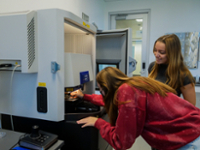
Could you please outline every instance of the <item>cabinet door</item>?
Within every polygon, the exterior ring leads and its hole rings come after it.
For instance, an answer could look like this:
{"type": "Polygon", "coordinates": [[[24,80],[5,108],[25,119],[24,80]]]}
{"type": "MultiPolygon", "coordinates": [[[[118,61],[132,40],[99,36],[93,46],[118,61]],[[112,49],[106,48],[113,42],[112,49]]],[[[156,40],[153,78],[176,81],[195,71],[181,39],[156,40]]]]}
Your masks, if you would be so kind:
{"type": "Polygon", "coordinates": [[[104,68],[108,66],[116,67],[126,74],[129,75],[129,58],[131,51],[131,29],[129,28],[125,29],[113,30],[106,31],[102,31],[97,33],[96,36],[96,56],[97,72],[101,71],[104,68]]]}

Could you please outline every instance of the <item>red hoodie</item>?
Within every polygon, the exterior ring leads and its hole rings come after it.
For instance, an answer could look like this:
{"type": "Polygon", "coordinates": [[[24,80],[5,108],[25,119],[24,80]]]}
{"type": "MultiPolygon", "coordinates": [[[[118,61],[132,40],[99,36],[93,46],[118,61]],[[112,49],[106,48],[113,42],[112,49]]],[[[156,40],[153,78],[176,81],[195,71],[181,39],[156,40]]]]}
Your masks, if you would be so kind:
{"type": "MultiPolygon", "coordinates": [[[[100,130],[101,135],[114,149],[119,150],[125,150],[131,147],[135,141],[135,140],[140,134],[149,145],[157,149],[162,150],[174,150],[178,148],[182,147],[187,144],[194,140],[200,136],[200,113],[199,109],[188,102],[172,93],[168,93],[168,97],[163,97],[156,93],[152,95],[133,87],[131,87],[127,84],[122,84],[119,88],[117,95],[118,102],[124,102],[128,101],[128,103],[122,104],[118,106],[118,117],[115,126],[111,126],[111,124],[100,118],[95,122],[95,127],[100,130]]],[[[84,99],[98,105],[104,105],[102,96],[94,94],[90,95],[85,94],[84,99]]]]}

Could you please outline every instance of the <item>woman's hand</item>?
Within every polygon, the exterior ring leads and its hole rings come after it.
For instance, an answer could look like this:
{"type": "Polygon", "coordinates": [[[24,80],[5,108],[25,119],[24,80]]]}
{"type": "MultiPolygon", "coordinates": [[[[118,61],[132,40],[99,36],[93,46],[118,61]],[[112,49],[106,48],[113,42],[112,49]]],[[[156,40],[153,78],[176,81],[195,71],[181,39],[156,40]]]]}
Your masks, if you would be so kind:
{"type": "Polygon", "coordinates": [[[94,125],[98,118],[94,117],[86,117],[88,118],[84,118],[82,119],[77,121],[77,124],[85,124],[81,127],[83,128],[89,126],[94,126],[94,125]]]}
{"type": "Polygon", "coordinates": [[[78,98],[83,98],[84,95],[81,90],[77,90],[70,93],[70,94],[73,98],[80,97],[78,98]]]}

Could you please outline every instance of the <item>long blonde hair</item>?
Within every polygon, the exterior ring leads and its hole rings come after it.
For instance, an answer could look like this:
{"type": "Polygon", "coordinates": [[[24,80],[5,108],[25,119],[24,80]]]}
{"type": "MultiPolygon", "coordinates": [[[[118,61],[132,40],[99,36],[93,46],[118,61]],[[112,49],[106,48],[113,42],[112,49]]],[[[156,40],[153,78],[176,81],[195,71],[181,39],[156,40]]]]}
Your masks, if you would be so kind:
{"type": "Polygon", "coordinates": [[[105,92],[104,101],[106,110],[110,119],[110,121],[111,125],[115,125],[116,120],[118,115],[118,101],[116,97],[118,89],[123,83],[126,83],[133,87],[137,88],[151,94],[157,93],[164,97],[168,95],[166,94],[169,92],[176,94],[176,91],[172,88],[165,84],[150,78],[137,76],[136,77],[132,77],[130,78],[127,76],[122,72],[120,70],[113,67],[107,67],[97,74],[96,79],[98,83],[105,92]]]}
{"type": "MultiPolygon", "coordinates": [[[[184,60],[181,51],[181,46],[179,38],[174,34],[168,34],[170,35],[165,35],[160,37],[155,41],[154,45],[153,52],[155,51],[155,45],[158,41],[164,43],[168,61],[168,66],[166,72],[167,81],[166,82],[169,86],[175,89],[179,88],[183,86],[184,77],[187,76],[191,82],[194,87],[195,80],[189,70],[184,63],[184,60]]],[[[158,73],[159,66],[160,66],[159,64],[155,63],[150,74],[149,73],[149,77],[155,79],[158,73]]]]}

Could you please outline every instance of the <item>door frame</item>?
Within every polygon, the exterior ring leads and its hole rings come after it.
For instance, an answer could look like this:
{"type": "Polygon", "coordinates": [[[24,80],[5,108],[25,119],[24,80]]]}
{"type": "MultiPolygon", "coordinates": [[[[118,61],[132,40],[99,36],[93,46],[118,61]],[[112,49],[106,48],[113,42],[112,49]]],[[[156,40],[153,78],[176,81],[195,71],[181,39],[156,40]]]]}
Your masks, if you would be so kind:
{"type": "Polygon", "coordinates": [[[150,20],[151,10],[149,9],[144,9],[140,10],[136,10],[122,11],[109,12],[108,15],[108,29],[111,30],[115,28],[115,27],[112,26],[112,22],[115,17],[115,16],[120,15],[134,15],[147,14],[146,22],[147,21],[146,35],[143,35],[143,39],[144,39],[142,42],[142,59],[141,74],[142,76],[146,76],[147,78],[148,74],[149,57],[149,52],[151,52],[150,43],[149,44],[150,38],[149,40],[150,34],[150,20]]]}

